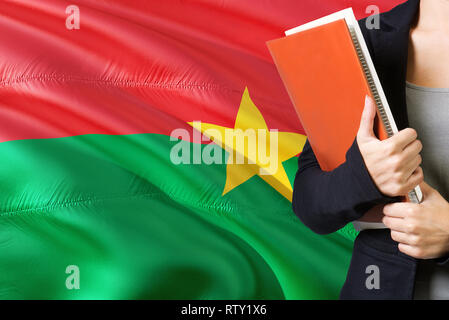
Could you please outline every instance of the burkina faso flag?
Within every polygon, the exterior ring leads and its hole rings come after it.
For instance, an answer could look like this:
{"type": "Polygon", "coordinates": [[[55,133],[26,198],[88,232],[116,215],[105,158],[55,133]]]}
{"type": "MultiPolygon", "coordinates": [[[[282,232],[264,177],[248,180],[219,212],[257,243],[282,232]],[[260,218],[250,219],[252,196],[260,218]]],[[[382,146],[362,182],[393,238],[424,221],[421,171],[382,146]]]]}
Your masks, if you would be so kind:
{"type": "MultiPolygon", "coordinates": [[[[106,0],[4,0],[0,4],[0,298],[87,299],[274,299],[336,298],[345,278],[355,233],[351,226],[327,236],[315,235],[303,225],[291,210],[292,186],[298,159],[306,138],[266,47],[266,41],[283,36],[284,30],[352,5],[359,19],[365,15],[369,1],[313,0],[258,1],[254,0],[106,0]],[[225,140],[231,133],[236,139],[250,128],[256,131],[255,137],[244,137],[248,142],[244,149],[225,140]],[[266,159],[255,156],[265,147],[266,159]],[[247,160],[237,164],[238,155],[247,160]]],[[[378,0],[382,12],[402,1],[378,0]]]]}

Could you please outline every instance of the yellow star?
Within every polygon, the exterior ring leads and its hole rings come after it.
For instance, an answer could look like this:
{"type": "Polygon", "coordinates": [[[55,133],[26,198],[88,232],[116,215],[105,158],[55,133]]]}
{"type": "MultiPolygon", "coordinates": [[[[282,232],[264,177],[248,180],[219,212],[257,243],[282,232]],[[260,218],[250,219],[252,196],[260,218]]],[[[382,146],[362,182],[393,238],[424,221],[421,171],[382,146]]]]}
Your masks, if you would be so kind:
{"type": "Polygon", "coordinates": [[[223,195],[240,185],[255,175],[259,176],[287,199],[291,201],[292,197],[292,188],[282,163],[301,152],[306,140],[306,136],[301,134],[289,132],[280,132],[269,130],[262,115],[251,99],[247,88],[245,88],[235,122],[234,128],[229,128],[213,124],[197,122],[189,122],[190,125],[199,130],[206,136],[228,152],[226,183],[223,191],[223,195]],[[237,161],[243,159],[244,163],[237,161]]]}

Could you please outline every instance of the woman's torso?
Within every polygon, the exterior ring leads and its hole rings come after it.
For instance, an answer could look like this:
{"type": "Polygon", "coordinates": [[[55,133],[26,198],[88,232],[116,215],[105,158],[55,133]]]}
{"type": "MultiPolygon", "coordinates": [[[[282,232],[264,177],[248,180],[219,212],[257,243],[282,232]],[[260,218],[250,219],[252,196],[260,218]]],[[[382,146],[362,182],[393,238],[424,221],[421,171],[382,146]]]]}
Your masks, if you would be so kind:
{"type": "MultiPolygon", "coordinates": [[[[433,187],[438,190],[445,199],[449,199],[449,89],[430,88],[407,83],[406,92],[407,109],[410,126],[414,128],[418,133],[419,138],[423,144],[423,149],[421,153],[423,159],[422,166],[426,182],[433,187]]],[[[449,299],[449,268],[440,266],[432,260],[419,261],[415,281],[414,299],[449,299]]]]}

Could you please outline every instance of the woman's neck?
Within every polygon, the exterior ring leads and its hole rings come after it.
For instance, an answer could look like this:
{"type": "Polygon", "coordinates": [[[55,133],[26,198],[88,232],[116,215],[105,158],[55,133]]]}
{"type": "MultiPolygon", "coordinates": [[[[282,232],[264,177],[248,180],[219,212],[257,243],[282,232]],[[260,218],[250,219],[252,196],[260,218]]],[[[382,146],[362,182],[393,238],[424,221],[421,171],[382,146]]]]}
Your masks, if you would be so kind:
{"type": "Polygon", "coordinates": [[[449,0],[421,0],[420,5],[420,9],[417,22],[410,30],[410,35],[407,70],[407,80],[412,83],[423,86],[441,88],[449,88],[449,9],[449,0]]]}
{"type": "Polygon", "coordinates": [[[416,24],[415,28],[424,31],[429,31],[449,34],[449,0],[420,0],[420,6],[419,17],[416,24]]]}

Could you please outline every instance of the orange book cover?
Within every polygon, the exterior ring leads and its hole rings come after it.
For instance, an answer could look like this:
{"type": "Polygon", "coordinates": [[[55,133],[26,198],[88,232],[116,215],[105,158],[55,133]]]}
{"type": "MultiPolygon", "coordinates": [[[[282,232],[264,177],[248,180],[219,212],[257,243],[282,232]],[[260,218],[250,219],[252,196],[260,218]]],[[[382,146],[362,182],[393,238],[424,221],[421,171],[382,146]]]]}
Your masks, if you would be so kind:
{"type": "MultiPolygon", "coordinates": [[[[366,95],[372,96],[371,92],[346,23],[343,18],[336,21],[303,31],[278,39],[266,42],[281,77],[288,92],[322,170],[329,171],[337,167],[345,161],[345,155],[356,137],[364,105],[366,95]]],[[[376,121],[376,130],[380,140],[388,137],[381,121],[376,121]]]]}

